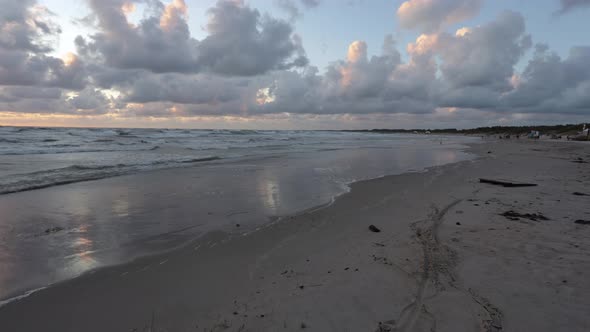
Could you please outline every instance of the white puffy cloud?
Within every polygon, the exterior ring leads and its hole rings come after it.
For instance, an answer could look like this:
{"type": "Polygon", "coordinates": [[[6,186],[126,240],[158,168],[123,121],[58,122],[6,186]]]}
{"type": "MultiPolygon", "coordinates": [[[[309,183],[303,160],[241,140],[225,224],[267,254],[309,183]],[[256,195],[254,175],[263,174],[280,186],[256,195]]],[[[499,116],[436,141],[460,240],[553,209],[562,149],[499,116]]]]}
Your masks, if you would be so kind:
{"type": "Polygon", "coordinates": [[[288,14],[289,18],[290,21],[293,22],[301,18],[302,18],[303,15],[301,11],[297,5],[293,0],[274,0],[275,4],[282,10],[288,14]]]}
{"type": "Polygon", "coordinates": [[[319,6],[320,2],[319,0],[302,0],[298,1],[294,0],[274,0],[274,3],[282,10],[287,13],[291,22],[293,22],[303,17],[303,12],[298,3],[299,1],[304,9],[311,9],[319,6]]]}
{"type": "Polygon", "coordinates": [[[320,2],[320,0],[300,0],[303,5],[309,8],[311,8],[319,6],[320,2]]]}
{"type": "Polygon", "coordinates": [[[522,15],[512,12],[503,12],[495,21],[485,25],[473,28],[468,32],[456,35],[442,34],[439,42],[440,46],[438,53],[442,61],[440,69],[446,81],[454,87],[487,86],[495,90],[504,91],[510,88],[509,79],[513,76],[514,67],[524,53],[531,45],[531,37],[525,33],[525,24],[522,15]]]}
{"type": "Polygon", "coordinates": [[[433,32],[437,31],[442,27],[454,24],[470,18],[478,14],[484,0],[409,0],[402,3],[397,10],[397,16],[402,27],[410,29],[417,29],[424,32],[433,32]]]}
{"type": "Polygon", "coordinates": [[[537,112],[554,113],[588,113],[590,109],[590,65],[590,46],[572,48],[567,58],[563,59],[553,52],[549,51],[546,45],[537,45],[535,53],[520,77],[520,81],[517,87],[502,98],[502,108],[507,112],[513,111],[533,113],[537,112]]]}
{"type": "MultiPolygon", "coordinates": [[[[378,119],[400,122],[424,119],[424,123],[493,124],[544,119],[551,122],[559,118],[579,119],[590,111],[590,46],[572,46],[569,56],[562,58],[544,45],[535,45],[533,56],[522,70],[515,69],[532,45],[532,37],[526,33],[525,19],[518,13],[504,12],[490,22],[449,32],[441,28],[473,15],[479,7],[462,1],[408,1],[402,15],[406,15],[408,26],[424,31],[405,47],[406,58],[397,50],[402,48],[391,35],[385,36],[382,45],[370,45],[362,40],[351,41],[348,48],[322,71],[308,63],[303,44],[290,23],[272,17],[237,1],[220,1],[210,9],[203,39],[192,38],[187,23],[188,4],[182,0],[166,1],[142,0],[146,13],[140,22],[129,22],[128,17],[136,8],[135,3],[125,0],[88,0],[96,30],[88,37],[76,37],[77,54],[68,54],[59,59],[51,55],[53,50],[49,41],[59,33],[59,27],[52,23],[52,14],[29,0],[19,3],[1,0],[12,6],[0,14],[0,112],[11,112],[80,115],[110,115],[129,118],[178,118],[221,117],[308,121],[320,121],[328,128],[327,121],[362,121],[379,124],[378,119]]],[[[306,4],[313,7],[317,0],[306,4]]]]}
{"type": "Polygon", "coordinates": [[[216,6],[209,10],[210,19],[207,25],[208,36],[199,43],[198,52],[198,64],[206,68],[212,72],[224,75],[249,76],[264,73],[271,70],[292,68],[305,66],[308,62],[300,38],[293,34],[293,28],[287,23],[268,16],[262,16],[258,11],[232,1],[219,1],[216,6]]]}
{"type": "Polygon", "coordinates": [[[225,75],[247,76],[261,74],[271,70],[292,68],[306,65],[307,61],[300,38],[295,35],[290,24],[261,14],[256,10],[238,1],[219,0],[215,6],[209,9],[209,21],[206,26],[208,36],[200,41],[192,38],[186,20],[187,8],[184,0],[175,0],[167,5],[155,0],[147,2],[154,14],[142,19],[137,26],[127,21],[126,12],[127,0],[89,0],[92,9],[97,21],[98,32],[86,40],[79,36],[76,41],[78,51],[85,59],[92,60],[117,69],[143,69],[158,73],[168,73],[172,72],[185,73],[210,72],[225,75]]]}
{"type": "Polygon", "coordinates": [[[84,65],[74,57],[69,57],[68,61],[48,55],[53,51],[53,46],[61,31],[58,25],[54,23],[52,19],[54,14],[44,7],[31,0],[20,1],[0,0],[0,61],[0,85],[21,85],[25,86],[36,85],[77,89],[83,88],[86,83],[84,72],[84,65]]]}

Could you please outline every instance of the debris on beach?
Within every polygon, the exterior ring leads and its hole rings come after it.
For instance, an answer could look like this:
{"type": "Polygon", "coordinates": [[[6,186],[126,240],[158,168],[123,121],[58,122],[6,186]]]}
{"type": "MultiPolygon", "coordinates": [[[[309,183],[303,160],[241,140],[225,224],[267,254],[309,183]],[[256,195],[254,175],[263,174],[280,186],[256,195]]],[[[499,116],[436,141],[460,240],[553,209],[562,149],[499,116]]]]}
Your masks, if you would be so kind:
{"type": "Polygon", "coordinates": [[[578,219],[580,220],[576,220],[575,223],[577,224],[586,225],[590,225],[590,220],[584,220],[578,219]]]}
{"type": "Polygon", "coordinates": [[[508,219],[518,221],[521,217],[522,218],[534,221],[546,220],[550,219],[540,213],[524,213],[524,214],[513,211],[514,210],[510,210],[500,214],[508,219]]]}
{"type": "Polygon", "coordinates": [[[63,230],[64,230],[64,228],[57,226],[55,227],[49,228],[44,231],[45,234],[49,234],[59,232],[63,230]]]}
{"type": "Polygon", "coordinates": [[[392,320],[384,322],[379,322],[378,325],[378,329],[375,331],[378,332],[391,332],[397,330],[396,325],[397,327],[395,320],[392,320]]]}
{"type": "Polygon", "coordinates": [[[526,187],[537,186],[537,184],[531,183],[527,183],[515,181],[502,180],[496,179],[489,179],[481,178],[479,179],[480,183],[485,183],[494,185],[498,185],[506,187],[526,187]]]}
{"type": "Polygon", "coordinates": [[[377,262],[386,265],[392,266],[394,265],[387,257],[377,256],[373,254],[373,255],[370,256],[372,257],[374,262],[377,262]]]}
{"type": "Polygon", "coordinates": [[[381,230],[374,225],[370,225],[369,228],[370,231],[378,233],[379,232],[381,232],[381,230]]]}
{"type": "Polygon", "coordinates": [[[38,236],[42,236],[49,235],[60,232],[64,230],[64,228],[57,226],[55,227],[53,227],[45,229],[44,231],[35,235],[36,237],[38,236]]]}

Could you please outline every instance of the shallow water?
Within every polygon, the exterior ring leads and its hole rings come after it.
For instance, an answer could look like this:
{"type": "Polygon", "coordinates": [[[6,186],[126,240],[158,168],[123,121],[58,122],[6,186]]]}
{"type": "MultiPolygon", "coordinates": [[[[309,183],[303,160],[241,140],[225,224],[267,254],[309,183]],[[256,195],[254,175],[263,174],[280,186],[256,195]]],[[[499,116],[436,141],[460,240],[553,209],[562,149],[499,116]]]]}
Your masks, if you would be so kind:
{"type": "MultiPolygon", "coordinates": [[[[212,230],[246,232],[267,223],[275,217],[289,214],[332,201],[334,197],[347,191],[350,182],[392,174],[398,174],[467,159],[471,156],[461,151],[470,138],[333,132],[279,132],[173,131],[136,130],[124,134],[136,136],[137,146],[148,144],[150,149],[140,149],[133,145],[126,151],[107,150],[91,152],[67,151],[36,153],[33,142],[21,150],[35,153],[2,155],[0,165],[0,186],[26,177],[26,191],[0,195],[0,299],[18,295],[30,290],[76,276],[94,268],[121,263],[140,256],[173,248],[212,230]],[[33,190],[34,184],[48,182],[48,188],[33,190]],[[70,184],[58,185],[60,179],[71,179],[70,184]],[[95,178],[103,178],[97,181],[77,182],[95,178]]],[[[97,141],[96,137],[112,137],[120,134],[115,130],[85,130],[75,130],[79,141],[97,141]]],[[[30,136],[37,141],[47,139],[36,130],[30,136]]],[[[66,128],[51,137],[72,136],[66,128]]]]}

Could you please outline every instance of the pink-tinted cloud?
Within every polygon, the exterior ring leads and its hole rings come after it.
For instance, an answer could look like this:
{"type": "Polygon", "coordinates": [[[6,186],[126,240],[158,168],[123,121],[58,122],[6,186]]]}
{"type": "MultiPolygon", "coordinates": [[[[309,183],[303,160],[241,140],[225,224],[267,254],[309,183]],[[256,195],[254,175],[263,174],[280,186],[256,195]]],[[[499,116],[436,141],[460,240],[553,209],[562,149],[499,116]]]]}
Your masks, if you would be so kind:
{"type": "Polygon", "coordinates": [[[410,29],[416,29],[425,32],[434,32],[443,27],[464,21],[478,14],[484,0],[409,0],[402,3],[397,10],[397,16],[402,27],[410,29]]]}

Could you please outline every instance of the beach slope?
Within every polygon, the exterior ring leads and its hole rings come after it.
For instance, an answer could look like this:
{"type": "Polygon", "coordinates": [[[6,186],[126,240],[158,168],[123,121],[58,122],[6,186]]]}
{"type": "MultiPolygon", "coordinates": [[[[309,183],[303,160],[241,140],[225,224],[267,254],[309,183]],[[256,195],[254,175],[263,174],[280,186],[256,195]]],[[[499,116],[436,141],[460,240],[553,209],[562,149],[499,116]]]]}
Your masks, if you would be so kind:
{"type": "Polygon", "coordinates": [[[331,205],[282,219],[253,233],[231,237],[221,233],[213,233],[182,249],[119,266],[102,269],[40,291],[0,308],[0,331],[421,331],[590,331],[590,224],[590,145],[579,143],[516,141],[494,141],[471,145],[470,152],[480,155],[478,159],[430,169],[426,172],[397,175],[353,184],[351,192],[340,197],[331,205]],[[505,187],[479,182],[480,178],[511,180],[536,184],[530,187],[505,187]]]}

